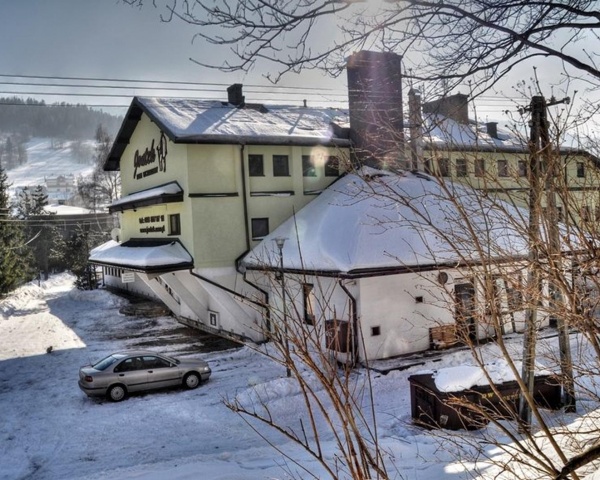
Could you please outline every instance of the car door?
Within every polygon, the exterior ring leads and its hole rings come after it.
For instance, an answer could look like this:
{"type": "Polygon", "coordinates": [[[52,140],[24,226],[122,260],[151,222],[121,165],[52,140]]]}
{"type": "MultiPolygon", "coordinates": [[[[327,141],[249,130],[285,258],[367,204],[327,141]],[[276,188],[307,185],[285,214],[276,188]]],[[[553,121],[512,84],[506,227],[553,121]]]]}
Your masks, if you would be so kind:
{"type": "Polygon", "coordinates": [[[128,357],[122,361],[115,367],[114,372],[116,376],[116,380],[126,385],[128,391],[133,392],[147,389],[148,377],[147,371],[144,367],[142,356],[128,357]]]}
{"type": "Polygon", "coordinates": [[[181,379],[179,369],[171,365],[171,363],[158,356],[146,355],[142,357],[145,366],[150,388],[162,388],[181,384],[181,379]]]}

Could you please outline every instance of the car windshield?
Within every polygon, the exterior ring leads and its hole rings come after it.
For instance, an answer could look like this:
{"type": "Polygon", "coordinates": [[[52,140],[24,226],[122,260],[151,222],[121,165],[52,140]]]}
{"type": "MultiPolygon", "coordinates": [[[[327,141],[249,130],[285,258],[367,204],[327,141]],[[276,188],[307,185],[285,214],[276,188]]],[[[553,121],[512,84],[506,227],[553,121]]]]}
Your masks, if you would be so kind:
{"type": "Polygon", "coordinates": [[[163,358],[172,363],[179,364],[180,362],[179,360],[173,357],[165,356],[167,355],[162,355],[163,358]]]}
{"type": "Polygon", "coordinates": [[[113,354],[101,360],[92,366],[95,370],[102,371],[106,370],[109,367],[119,360],[125,356],[123,355],[119,355],[113,354]]]}

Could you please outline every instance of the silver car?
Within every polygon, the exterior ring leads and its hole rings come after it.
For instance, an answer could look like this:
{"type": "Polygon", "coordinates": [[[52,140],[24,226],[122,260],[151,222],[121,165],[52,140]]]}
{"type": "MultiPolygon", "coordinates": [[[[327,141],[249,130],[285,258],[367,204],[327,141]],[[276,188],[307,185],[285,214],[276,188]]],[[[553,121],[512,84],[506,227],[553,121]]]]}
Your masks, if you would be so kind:
{"type": "Polygon", "coordinates": [[[138,392],[176,386],[183,386],[189,389],[194,389],[202,382],[208,380],[211,374],[211,369],[205,361],[199,359],[187,360],[181,360],[149,351],[132,351],[114,353],[92,365],[81,367],[79,371],[79,388],[89,396],[104,396],[115,402],[121,401],[131,392],[138,392]]]}

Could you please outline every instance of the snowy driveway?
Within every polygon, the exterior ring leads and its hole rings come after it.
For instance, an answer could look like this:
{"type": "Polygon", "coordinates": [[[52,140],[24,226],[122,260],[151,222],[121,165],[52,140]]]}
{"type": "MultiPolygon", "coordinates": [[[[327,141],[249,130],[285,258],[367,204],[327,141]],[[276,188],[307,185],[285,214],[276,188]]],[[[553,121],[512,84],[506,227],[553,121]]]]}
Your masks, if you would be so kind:
{"type": "Polygon", "coordinates": [[[280,369],[269,361],[245,348],[207,354],[194,354],[209,361],[213,371],[213,377],[208,383],[193,391],[174,390],[133,397],[119,404],[89,399],[77,388],[78,367],[113,351],[139,343],[141,337],[164,336],[166,348],[151,347],[177,356],[195,342],[193,335],[186,346],[167,335],[176,323],[172,318],[140,319],[120,315],[117,310],[123,300],[104,291],[80,292],[71,289],[68,278],[61,277],[47,284],[45,290],[31,285],[20,290],[18,295],[2,302],[4,317],[0,317],[0,478],[13,480],[22,478],[49,479],[122,477],[130,473],[138,476],[140,470],[155,471],[160,467],[150,465],[167,461],[166,469],[193,460],[202,463],[203,457],[210,457],[210,467],[203,478],[267,478],[265,468],[281,473],[272,458],[264,458],[265,447],[238,416],[228,411],[222,404],[222,398],[248,386],[248,378],[256,382],[270,375],[280,376],[280,369]],[[252,449],[258,442],[262,450],[258,455],[252,449]],[[247,473],[236,477],[233,472],[240,469],[247,473]],[[53,346],[52,354],[45,353],[48,346],[53,346]],[[247,474],[255,469],[256,477],[247,474]]]}
{"type": "MultiPolygon", "coordinates": [[[[302,416],[303,404],[295,380],[285,376],[285,369],[247,347],[199,354],[200,336],[186,336],[173,318],[138,319],[121,315],[118,310],[124,300],[105,291],[79,292],[71,287],[72,279],[66,275],[53,278],[41,287],[28,285],[0,303],[0,480],[32,479],[39,480],[127,479],[160,480],[237,480],[290,479],[286,471],[294,466],[249,428],[242,418],[228,410],[223,404],[223,398],[256,399],[257,390],[262,393],[279,424],[297,429],[302,416]],[[78,368],[111,352],[145,343],[160,337],[164,348],[151,341],[148,348],[174,355],[203,358],[209,362],[213,371],[210,381],[193,391],[174,390],[134,396],[118,404],[87,398],[77,387],[78,368]]],[[[391,463],[391,477],[422,480],[471,478],[471,472],[456,464],[452,444],[444,443],[443,438],[411,424],[408,378],[416,369],[371,376],[380,443],[391,463]]],[[[317,463],[296,445],[276,435],[273,430],[262,428],[260,433],[312,472],[322,472],[317,463]]],[[[468,352],[456,352],[417,368],[430,368],[465,363],[468,352]]],[[[326,429],[322,435],[326,456],[333,458],[335,448],[326,429]]],[[[364,382],[365,370],[356,370],[357,383],[364,382]]],[[[294,478],[309,478],[296,469],[294,478]]]]}

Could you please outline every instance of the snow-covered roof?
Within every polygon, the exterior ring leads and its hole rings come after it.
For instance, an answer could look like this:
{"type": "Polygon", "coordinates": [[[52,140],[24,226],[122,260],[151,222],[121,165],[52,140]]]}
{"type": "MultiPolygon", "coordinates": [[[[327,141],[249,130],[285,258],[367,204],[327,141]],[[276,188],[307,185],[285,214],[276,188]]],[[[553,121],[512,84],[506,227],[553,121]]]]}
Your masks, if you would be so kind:
{"type": "Polygon", "coordinates": [[[114,201],[109,207],[110,212],[126,210],[144,206],[181,201],[183,200],[183,190],[178,182],[170,182],[170,183],[131,194],[114,201]]]}
{"type": "Polygon", "coordinates": [[[133,100],[106,164],[107,169],[116,169],[121,155],[143,112],[148,115],[174,143],[244,144],[297,145],[332,145],[349,148],[351,142],[346,138],[335,135],[332,124],[339,122],[344,125],[348,120],[347,111],[333,108],[277,105],[247,104],[241,107],[229,103],[212,100],[191,99],[135,97],[133,100]]]}
{"type": "Polygon", "coordinates": [[[479,124],[473,120],[468,123],[461,123],[454,119],[437,114],[425,116],[424,122],[423,143],[426,148],[462,149],[485,151],[524,152],[528,151],[527,139],[499,126],[496,127],[496,133],[493,137],[485,124],[479,124]]]}
{"type": "Polygon", "coordinates": [[[60,215],[80,215],[93,213],[92,210],[86,208],[74,206],[66,205],[55,204],[45,205],[44,210],[45,212],[60,215]]]}
{"type": "Polygon", "coordinates": [[[481,247],[490,258],[519,258],[527,254],[527,241],[510,218],[522,217],[518,223],[527,225],[527,213],[507,205],[498,206],[476,192],[460,185],[447,182],[442,186],[427,175],[407,173],[399,175],[370,170],[370,175],[349,174],[330,186],[318,197],[272,232],[243,259],[243,265],[251,269],[275,269],[279,267],[279,252],[274,240],[278,238],[286,238],[283,249],[283,263],[286,270],[304,270],[335,274],[370,275],[382,270],[396,270],[422,268],[482,261],[468,227],[473,228],[481,247]]]}
{"type": "Polygon", "coordinates": [[[193,259],[180,242],[176,241],[160,239],[140,239],[119,243],[111,240],[90,251],[89,261],[95,264],[115,266],[132,270],[151,272],[162,272],[193,268],[193,259]]]}
{"type": "Polygon", "coordinates": [[[316,108],[296,106],[262,105],[254,107],[250,105],[240,108],[225,102],[184,99],[166,99],[138,97],[138,101],[150,116],[159,120],[166,129],[166,133],[182,141],[207,140],[211,137],[250,138],[257,137],[266,140],[270,137],[299,141],[305,139],[313,144],[317,142],[333,140],[330,124],[340,117],[345,120],[347,116],[346,111],[330,108],[316,108]]]}

